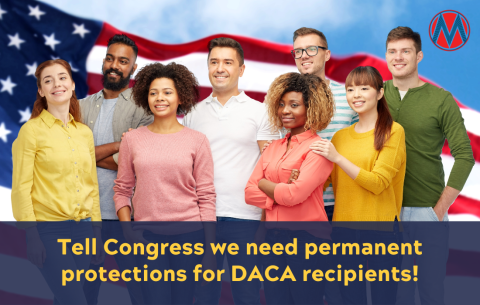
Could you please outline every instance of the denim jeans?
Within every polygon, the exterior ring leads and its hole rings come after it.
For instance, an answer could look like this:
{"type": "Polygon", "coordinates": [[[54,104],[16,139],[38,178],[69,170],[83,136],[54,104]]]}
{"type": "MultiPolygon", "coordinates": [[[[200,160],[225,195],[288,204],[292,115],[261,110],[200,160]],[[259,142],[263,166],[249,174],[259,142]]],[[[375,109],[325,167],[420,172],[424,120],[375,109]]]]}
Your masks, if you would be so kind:
{"type": "Polygon", "coordinates": [[[75,243],[85,244],[87,238],[91,238],[94,236],[90,218],[77,222],[72,220],[60,222],[41,222],[37,223],[37,228],[41,240],[46,250],[46,258],[43,264],[43,268],[39,268],[40,271],[54,295],[54,304],[87,304],[83,289],[84,276],[79,283],[75,280],[68,283],[62,287],[62,270],[72,270],[76,275],[76,270],[87,270],[91,259],[91,255],[74,255],[71,250],[72,245],[75,243]],[[62,244],[58,242],[58,239],[71,239],[71,243],[67,244],[66,256],[62,254],[62,244]]]}
{"type": "MultiPolygon", "coordinates": [[[[394,231],[383,231],[361,230],[339,227],[335,227],[333,231],[333,238],[335,243],[357,243],[361,245],[364,243],[370,243],[373,245],[376,243],[383,243],[388,246],[391,243],[398,243],[402,242],[402,236],[398,229],[398,223],[396,221],[394,231]]],[[[350,269],[355,270],[358,275],[360,269],[359,265],[363,265],[362,270],[373,270],[377,271],[385,269],[389,271],[395,266],[399,270],[401,260],[400,255],[362,255],[361,253],[358,255],[336,255],[336,262],[341,265],[342,270],[350,269]]],[[[370,283],[371,291],[372,304],[395,304],[397,292],[397,283],[390,278],[389,281],[381,281],[377,280],[370,283]]],[[[361,281],[355,280],[346,286],[343,282],[339,284],[344,304],[367,304],[367,290],[366,281],[361,281]]]]}
{"type": "Polygon", "coordinates": [[[325,281],[316,282],[311,279],[307,281],[303,281],[303,274],[304,270],[321,270],[325,272],[329,265],[328,261],[329,257],[325,256],[316,255],[307,260],[305,258],[305,243],[313,243],[317,245],[324,243],[330,243],[330,241],[316,237],[306,231],[295,231],[276,229],[272,229],[267,231],[266,241],[271,247],[276,243],[282,244],[284,248],[288,243],[292,243],[295,237],[297,240],[297,255],[289,255],[285,252],[281,255],[275,255],[272,251],[270,254],[263,257],[263,263],[264,273],[268,266],[277,266],[279,270],[271,270],[268,274],[272,277],[277,277],[280,279],[287,266],[290,268],[295,278],[295,282],[289,279],[273,281],[265,280],[264,285],[265,296],[267,304],[322,304],[325,285],[325,281]]]}
{"type": "MultiPolygon", "coordinates": [[[[249,220],[226,217],[217,217],[216,232],[216,243],[237,243],[241,249],[246,249],[246,244],[254,241],[254,237],[260,223],[260,221],[249,220]]],[[[261,283],[256,279],[251,281],[239,281],[231,282],[231,286],[234,303],[237,305],[245,304],[260,305],[260,291],[261,283]]],[[[195,292],[195,305],[213,305],[218,304],[221,296],[222,284],[220,281],[213,281],[202,287],[200,282],[196,283],[195,292]]],[[[261,262],[261,258],[257,256],[247,256],[244,251],[239,251],[237,255],[231,255],[226,252],[230,273],[232,275],[232,265],[239,265],[244,267],[249,275],[256,265],[260,270],[261,262]]],[[[223,269],[224,256],[217,253],[216,257],[218,270],[223,269]]]]}
{"type": "Polygon", "coordinates": [[[400,282],[397,297],[397,304],[414,304],[415,288],[417,285],[422,305],[440,305],[445,304],[444,297],[444,282],[446,275],[446,266],[448,258],[449,250],[448,244],[449,240],[449,234],[448,213],[445,214],[442,222],[440,222],[432,207],[403,207],[401,213],[401,218],[404,229],[404,236],[405,242],[413,243],[417,239],[423,244],[422,247],[428,252],[421,255],[404,256],[402,262],[402,269],[412,269],[413,264],[417,265],[419,270],[422,270],[422,276],[418,276],[418,281],[400,282]]]}
{"type": "MultiPolygon", "coordinates": [[[[102,241],[104,242],[109,239],[115,239],[119,242],[116,244],[111,243],[108,248],[112,251],[117,250],[121,244],[126,243],[121,225],[118,220],[102,220],[102,241]]],[[[94,281],[85,281],[84,286],[83,287],[88,304],[95,305],[98,303],[98,297],[102,281],[98,278],[94,281]]],[[[129,282],[125,282],[129,293],[131,303],[135,305],[144,303],[142,294],[141,285],[138,281],[130,281],[129,282]]],[[[132,255],[115,255],[114,258],[119,268],[120,273],[124,270],[133,270],[135,263],[135,257],[132,255]]],[[[98,272],[99,268],[104,266],[105,260],[99,265],[90,264],[89,269],[94,270],[98,272]]]]}
{"type": "MultiPolygon", "coordinates": [[[[163,275],[161,279],[157,282],[150,280],[141,283],[141,287],[145,304],[163,304],[167,305],[174,304],[192,304],[194,295],[195,283],[193,271],[196,265],[201,263],[203,257],[199,255],[183,255],[185,254],[174,255],[167,250],[164,255],[159,255],[157,259],[153,260],[149,260],[147,256],[137,255],[136,257],[138,269],[144,270],[144,266],[147,265],[150,272],[157,268],[163,275]],[[164,270],[173,270],[176,277],[177,271],[182,269],[186,271],[186,281],[173,280],[169,277],[166,281],[164,270]]],[[[174,235],[165,235],[155,234],[146,230],[143,235],[146,240],[152,243],[167,243],[171,244],[176,243],[182,245],[186,243],[196,244],[205,242],[204,229],[191,232],[174,235]]]]}

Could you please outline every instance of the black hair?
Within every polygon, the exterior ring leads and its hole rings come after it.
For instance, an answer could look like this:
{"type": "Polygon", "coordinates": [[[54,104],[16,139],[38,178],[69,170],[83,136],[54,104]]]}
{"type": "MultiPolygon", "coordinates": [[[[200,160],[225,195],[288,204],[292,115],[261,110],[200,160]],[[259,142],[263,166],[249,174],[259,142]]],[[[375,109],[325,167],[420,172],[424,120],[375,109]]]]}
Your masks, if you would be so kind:
{"type": "Polygon", "coordinates": [[[116,34],[108,40],[107,48],[111,46],[113,44],[119,43],[132,47],[133,50],[135,54],[135,58],[137,57],[138,53],[138,48],[133,40],[124,34],[116,34]]]}

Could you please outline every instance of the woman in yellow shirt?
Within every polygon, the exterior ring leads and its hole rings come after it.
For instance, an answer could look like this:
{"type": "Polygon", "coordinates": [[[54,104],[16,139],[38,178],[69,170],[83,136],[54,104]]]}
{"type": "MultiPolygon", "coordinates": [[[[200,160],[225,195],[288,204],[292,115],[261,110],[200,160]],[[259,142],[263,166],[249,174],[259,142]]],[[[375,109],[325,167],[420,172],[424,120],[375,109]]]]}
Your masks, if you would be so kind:
{"type": "MultiPolygon", "coordinates": [[[[351,108],[359,114],[359,122],[336,133],[331,142],[323,140],[313,143],[310,147],[316,153],[335,163],[331,176],[335,199],[335,206],[333,221],[387,221],[391,223],[382,226],[375,226],[377,231],[366,230],[367,224],[358,225],[364,230],[354,230],[351,224],[339,224],[335,226],[333,234],[334,242],[364,243],[369,242],[398,243],[401,237],[398,231],[398,224],[393,222],[399,219],[402,202],[406,160],[405,134],[403,127],[393,121],[384,95],[383,80],[379,72],[374,67],[356,67],[348,76],[345,83],[347,100],[351,108]]],[[[395,304],[397,282],[393,281],[376,281],[371,283],[373,304],[395,304]]],[[[363,304],[367,303],[365,282],[357,281],[341,288],[342,296],[345,304],[363,304]]],[[[368,256],[368,269],[390,269],[395,266],[399,267],[400,260],[398,256],[386,255],[368,256]]],[[[360,270],[359,265],[367,268],[367,256],[338,256],[342,268],[360,270]]]]}
{"type": "MultiPolygon", "coordinates": [[[[101,244],[99,223],[94,223],[95,227],[85,221],[101,221],[93,135],[91,130],[81,122],[80,107],[74,91],[75,87],[70,66],[66,61],[59,59],[47,61],[39,65],[35,73],[38,88],[37,99],[34,104],[30,120],[23,125],[12,147],[13,163],[12,188],[12,208],[15,219],[20,222],[18,225],[27,229],[27,252],[29,260],[39,267],[59,303],[86,303],[81,282],[72,282],[62,288],[59,279],[62,269],[88,269],[91,255],[72,255],[71,246],[67,248],[67,255],[62,255],[61,245],[56,239],[70,239],[72,244],[78,242],[85,244],[85,238],[97,237],[97,245],[101,244]],[[75,224],[84,221],[81,225],[75,224]]],[[[94,261],[100,260],[102,251],[98,251],[94,261]]]]}

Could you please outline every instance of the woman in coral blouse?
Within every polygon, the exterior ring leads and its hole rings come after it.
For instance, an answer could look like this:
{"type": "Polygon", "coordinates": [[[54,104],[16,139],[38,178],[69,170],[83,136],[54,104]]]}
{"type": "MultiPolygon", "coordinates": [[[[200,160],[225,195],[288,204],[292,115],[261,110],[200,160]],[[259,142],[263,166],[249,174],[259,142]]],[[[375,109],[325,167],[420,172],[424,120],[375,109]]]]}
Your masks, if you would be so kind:
{"type": "MultiPolygon", "coordinates": [[[[309,147],[314,142],[320,140],[317,132],[327,127],[334,113],[334,104],[333,95],[325,82],[316,76],[296,73],[287,73],[277,78],[269,88],[266,100],[270,123],[276,131],[284,128],[290,131],[284,138],[271,143],[261,156],[245,188],[246,203],[265,209],[267,222],[292,221],[328,222],[323,200],[323,186],[332,171],[333,164],[325,158],[312,152],[309,147]],[[294,171],[299,171],[298,178],[292,182],[290,178],[294,171]]],[[[308,283],[298,281],[264,281],[266,299],[269,304],[287,303],[298,304],[311,304],[320,302],[325,281],[315,283],[315,287],[309,287],[308,283]]],[[[306,260],[287,255],[272,255],[265,256],[264,266],[274,265],[279,267],[278,277],[288,265],[295,276],[302,278],[303,269],[320,269],[327,261],[316,257],[306,260]]],[[[297,238],[299,252],[297,255],[302,256],[301,250],[306,242],[320,244],[326,240],[313,235],[306,230],[292,230],[291,226],[287,225],[281,229],[268,229],[265,242],[286,244],[297,238]]],[[[270,276],[275,276],[273,271],[270,276]]]]}

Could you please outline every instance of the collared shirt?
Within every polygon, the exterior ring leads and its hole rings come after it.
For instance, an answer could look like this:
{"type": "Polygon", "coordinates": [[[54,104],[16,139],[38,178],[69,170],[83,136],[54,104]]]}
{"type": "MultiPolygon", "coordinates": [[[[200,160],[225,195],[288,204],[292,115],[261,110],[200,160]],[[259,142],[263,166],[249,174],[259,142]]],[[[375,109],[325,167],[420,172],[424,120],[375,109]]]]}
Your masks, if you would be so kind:
{"type": "Polygon", "coordinates": [[[242,91],[238,96],[233,96],[223,105],[211,95],[203,101],[197,104],[195,109],[184,117],[183,124],[206,135],[210,143],[214,164],[214,182],[217,195],[216,202],[216,216],[221,217],[231,217],[240,219],[261,220],[261,209],[245,204],[245,197],[244,188],[260,156],[260,150],[256,141],[278,139],[280,134],[271,132],[265,105],[249,97],[242,91]]]}
{"type": "Polygon", "coordinates": [[[14,216],[17,221],[50,221],[79,220],[91,217],[92,221],[97,221],[101,220],[93,138],[92,132],[87,126],[75,121],[70,114],[70,120],[66,125],[44,109],[39,116],[26,122],[20,130],[17,138],[12,145],[13,166],[12,185],[12,207],[14,216]]]}
{"type": "MultiPolygon", "coordinates": [[[[135,129],[141,126],[147,126],[153,122],[153,115],[147,115],[143,108],[136,106],[131,96],[132,92],[132,88],[130,88],[120,93],[114,110],[112,126],[114,141],[120,141],[123,133],[128,131],[129,127],[135,129]]],[[[97,93],[80,100],[79,99],[84,123],[93,130],[99,115],[104,99],[103,89],[97,93]]],[[[118,153],[114,155],[114,159],[118,164],[118,153]]]]}
{"type": "Polygon", "coordinates": [[[287,151],[288,140],[290,133],[283,139],[275,141],[265,150],[257,164],[245,188],[245,197],[248,204],[266,209],[266,221],[328,221],[323,202],[323,187],[333,168],[333,163],[311,151],[309,147],[311,143],[320,140],[319,136],[308,130],[292,137],[290,141],[290,147],[287,151]],[[258,182],[264,178],[277,184],[274,193],[275,202],[258,188],[258,182]],[[300,171],[298,179],[290,184],[286,184],[294,168],[300,171]]]}
{"type": "MultiPolygon", "coordinates": [[[[97,167],[97,171],[102,219],[116,220],[118,217],[115,210],[115,206],[113,198],[114,194],[113,188],[115,184],[114,181],[117,177],[117,171],[100,167],[97,167]]],[[[96,146],[102,145],[114,142],[112,126],[114,108],[118,99],[104,99],[99,115],[93,130],[94,142],[96,146]]]]}

